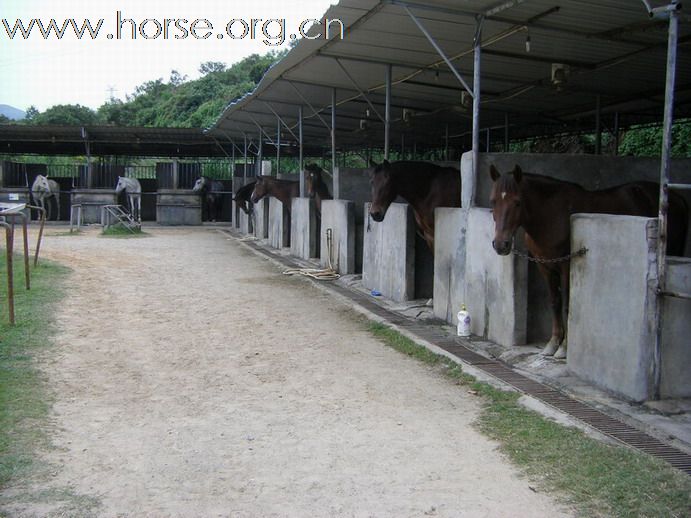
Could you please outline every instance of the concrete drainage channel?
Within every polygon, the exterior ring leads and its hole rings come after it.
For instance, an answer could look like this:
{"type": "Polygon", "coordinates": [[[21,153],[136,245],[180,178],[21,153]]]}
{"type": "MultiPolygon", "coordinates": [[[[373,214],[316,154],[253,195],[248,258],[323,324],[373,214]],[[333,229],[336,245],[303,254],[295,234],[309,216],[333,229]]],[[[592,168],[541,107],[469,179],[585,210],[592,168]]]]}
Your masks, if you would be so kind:
{"type": "MultiPolygon", "coordinates": [[[[558,390],[524,376],[503,363],[483,356],[466,347],[461,340],[431,326],[420,323],[393,312],[381,306],[364,294],[334,283],[327,283],[310,280],[327,291],[334,293],[357,305],[363,312],[375,317],[379,321],[387,323],[418,343],[463,365],[469,373],[478,372],[497,380],[530,397],[586,425],[593,430],[620,443],[639,450],[662,460],[691,476],[691,456],[677,448],[664,443],[654,437],[631,426],[563,393],[558,390]]],[[[287,268],[297,268],[301,266],[291,258],[266,249],[255,241],[241,240],[242,236],[231,231],[220,231],[236,239],[249,248],[287,268]]]]}

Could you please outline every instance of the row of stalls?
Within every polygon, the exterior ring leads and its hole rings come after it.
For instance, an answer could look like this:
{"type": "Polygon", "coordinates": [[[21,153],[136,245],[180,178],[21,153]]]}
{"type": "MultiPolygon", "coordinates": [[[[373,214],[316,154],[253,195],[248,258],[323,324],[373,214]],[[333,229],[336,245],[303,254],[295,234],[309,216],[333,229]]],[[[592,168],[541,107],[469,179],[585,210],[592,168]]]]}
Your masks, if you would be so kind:
{"type": "Polygon", "coordinates": [[[334,200],[323,201],[318,216],[305,190],[304,173],[300,178],[300,196],[292,200],[290,211],[274,198],[259,201],[252,216],[236,211],[235,226],[303,259],[315,259],[343,274],[361,274],[363,286],[396,301],[432,298],[435,316],[452,324],[462,303],[471,313],[473,333],[508,348],[547,341],[551,332],[550,302],[534,263],[518,255],[500,256],[493,250],[494,223],[489,205],[490,165],[507,172],[517,164],[526,171],[576,183],[588,189],[602,189],[632,181],[662,181],[660,218],[596,215],[572,216],[572,249],[587,248],[586,256],[571,258],[567,369],[588,382],[632,401],[691,397],[691,299],[691,236],[687,236],[685,257],[665,256],[666,201],[670,190],[679,190],[691,207],[687,186],[691,181],[691,159],[671,159],[671,120],[691,116],[691,64],[689,19],[678,2],[619,1],[566,3],[507,1],[405,1],[343,0],[324,14],[323,20],[339,20],[345,29],[341,34],[319,34],[320,26],[268,72],[254,92],[230,105],[209,132],[219,132],[232,142],[275,142],[277,156],[289,150],[303,158],[303,145],[320,146],[331,154],[330,187],[334,200]],[[348,151],[368,157],[374,148],[385,158],[419,156],[439,147],[462,178],[461,207],[435,209],[435,249],[432,254],[418,237],[410,207],[398,199],[379,224],[368,217],[369,170],[341,167],[337,156],[348,151]],[[617,143],[627,127],[663,122],[662,158],[616,156],[617,143]],[[588,133],[594,146],[589,154],[536,154],[517,152],[530,137],[588,133]],[[606,142],[613,151],[603,153],[606,142]]]}
{"type": "Polygon", "coordinates": [[[223,188],[217,193],[221,203],[212,215],[200,193],[192,191],[196,180],[207,173],[209,162],[174,161],[160,162],[147,166],[96,163],[89,167],[83,164],[49,165],[42,163],[3,161],[0,165],[0,202],[22,202],[38,205],[32,194],[31,188],[37,176],[42,175],[57,183],[59,190],[57,194],[46,199],[49,220],[70,221],[76,216],[72,210],[72,206],[80,206],[81,224],[101,223],[101,208],[106,205],[120,205],[128,209],[128,200],[125,192],[115,193],[119,177],[136,178],[141,185],[141,220],[166,225],[193,225],[208,221],[230,222],[232,209],[232,182],[229,162],[213,162],[214,169],[226,177],[217,180],[223,188]]]}

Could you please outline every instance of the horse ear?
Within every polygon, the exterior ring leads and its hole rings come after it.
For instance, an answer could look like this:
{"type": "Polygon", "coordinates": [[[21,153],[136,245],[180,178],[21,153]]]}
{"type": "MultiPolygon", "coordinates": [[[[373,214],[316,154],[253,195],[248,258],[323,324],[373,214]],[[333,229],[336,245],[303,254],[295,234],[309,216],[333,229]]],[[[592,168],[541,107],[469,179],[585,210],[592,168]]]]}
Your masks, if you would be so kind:
{"type": "Polygon", "coordinates": [[[386,160],[384,160],[382,165],[386,167],[389,167],[390,166],[390,162],[389,161],[385,159],[386,160]]]}
{"type": "Polygon", "coordinates": [[[518,164],[516,164],[513,171],[513,175],[516,182],[520,182],[522,178],[522,174],[523,174],[522,170],[518,164]]]}
{"type": "Polygon", "coordinates": [[[492,164],[490,167],[489,172],[492,179],[495,182],[499,179],[501,175],[495,166],[492,164]]]}
{"type": "Polygon", "coordinates": [[[378,165],[374,160],[370,159],[369,162],[369,166],[373,168],[376,168],[378,165]]]}

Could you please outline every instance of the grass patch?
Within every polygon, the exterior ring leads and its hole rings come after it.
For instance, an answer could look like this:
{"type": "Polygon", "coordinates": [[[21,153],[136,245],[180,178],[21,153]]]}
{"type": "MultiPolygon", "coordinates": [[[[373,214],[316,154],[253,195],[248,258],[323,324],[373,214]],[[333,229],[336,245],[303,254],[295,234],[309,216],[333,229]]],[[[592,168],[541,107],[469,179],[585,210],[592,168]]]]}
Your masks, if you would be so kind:
{"type": "Polygon", "coordinates": [[[64,287],[69,269],[43,259],[36,268],[32,267],[31,291],[24,290],[24,271],[18,256],[15,261],[15,326],[9,326],[6,302],[6,273],[5,252],[0,254],[0,374],[0,490],[11,489],[0,498],[0,517],[4,515],[3,506],[12,506],[11,514],[28,504],[36,504],[50,516],[89,516],[98,505],[97,498],[78,495],[70,488],[48,487],[51,476],[58,469],[42,460],[41,453],[51,449],[49,412],[54,400],[43,373],[36,367],[40,356],[48,351],[55,328],[55,310],[64,293],[64,287]],[[31,489],[32,484],[40,489],[31,489]]]}
{"type": "Polygon", "coordinates": [[[444,356],[435,354],[387,326],[379,323],[370,322],[367,329],[386,344],[429,365],[437,366],[443,374],[473,389],[484,400],[484,408],[476,425],[481,431],[501,444],[502,451],[537,485],[545,490],[558,491],[561,498],[584,516],[678,517],[689,516],[691,508],[691,478],[662,461],[627,448],[607,445],[589,437],[579,430],[565,427],[521,406],[518,402],[520,394],[498,390],[463,373],[459,366],[444,356]]]}
{"type": "Polygon", "coordinates": [[[5,252],[0,257],[0,307],[2,311],[0,315],[0,487],[4,487],[9,481],[23,474],[34,462],[33,451],[47,443],[44,428],[51,401],[46,390],[43,377],[35,366],[35,357],[48,346],[53,323],[52,318],[55,305],[62,296],[62,283],[66,276],[67,269],[44,260],[36,268],[32,268],[32,290],[24,290],[23,267],[18,259],[15,263],[15,302],[16,326],[9,326],[6,310],[6,271],[5,252]]]}
{"type": "Polygon", "coordinates": [[[139,228],[129,229],[121,223],[117,223],[119,224],[112,225],[103,229],[102,234],[103,236],[121,238],[128,238],[143,237],[148,235],[139,228]]]}

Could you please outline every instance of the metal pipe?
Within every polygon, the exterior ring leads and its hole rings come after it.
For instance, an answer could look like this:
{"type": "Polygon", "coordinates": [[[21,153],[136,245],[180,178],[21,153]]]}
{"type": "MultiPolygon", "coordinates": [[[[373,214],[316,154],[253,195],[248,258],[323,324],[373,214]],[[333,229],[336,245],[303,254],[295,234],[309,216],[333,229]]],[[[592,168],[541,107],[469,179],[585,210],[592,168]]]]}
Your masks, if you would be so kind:
{"type": "Polygon", "coordinates": [[[507,153],[509,152],[509,115],[507,111],[504,115],[504,120],[505,118],[504,125],[504,152],[507,153]]]}
{"type": "Polygon", "coordinates": [[[614,144],[614,156],[618,155],[619,146],[620,140],[619,117],[619,112],[615,112],[614,117],[614,128],[613,130],[615,143],[614,144]]]}
{"type": "Polygon", "coordinates": [[[390,136],[391,114],[392,72],[392,65],[386,65],[385,72],[385,110],[384,153],[384,157],[387,161],[389,159],[390,145],[390,136]]]}
{"type": "Polygon", "coordinates": [[[276,150],[276,176],[280,175],[280,162],[281,156],[280,158],[281,135],[281,121],[277,117],[277,127],[276,150]]]}
{"type": "Polygon", "coordinates": [[[14,298],[13,271],[13,235],[12,226],[6,222],[0,222],[0,226],[4,227],[6,232],[6,253],[7,275],[7,287],[8,305],[9,321],[10,325],[15,325],[14,298]]]}
{"type": "Polygon", "coordinates": [[[305,186],[304,155],[303,136],[303,107],[299,105],[298,110],[298,119],[299,153],[300,192],[300,197],[302,198],[306,197],[305,186]]]}
{"type": "Polygon", "coordinates": [[[601,95],[597,93],[596,98],[595,123],[595,132],[596,136],[595,145],[595,154],[600,156],[602,149],[602,138],[601,115],[601,95]]]}
{"type": "Polygon", "coordinates": [[[426,37],[430,43],[444,61],[455,76],[467,91],[474,96],[473,92],[447,56],[431,35],[417,18],[410,10],[406,4],[402,4],[402,7],[414,22],[419,29],[426,37]]]}
{"type": "MultiPolygon", "coordinates": [[[[657,290],[658,294],[666,290],[666,255],[667,233],[668,189],[671,153],[673,114],[674,90],[676,74],[678,28],[678,12],[675,8],[669,10],[668,47],[667,54],[662,148],[661,153],[660,180],[660,195],[658,221],[657,259],[657,290]]],[[[656,332],[653,365],[653,398],[657,401],[660,397],[662,350],[662,300],[658,297],[656,308],[656,332]]],[[[678,2],[674,0],[670,5],[674,6],[678,2]]]]}
{"type": "Polygon", "coordinates": [[[340,195],[340,182],[338,169],[336,159],[336,114],[337,92],[336,88],[332,88],[331,122],[331,139],[332,161],[333,196],[334,199],[339,199],[340,195]]]}
{"type": "Polygon", "coordinates": [[[243,185],[247,185],[247,169],[248,151],[248,147],[247,136],[248,135],[244,134],[244,157],[243,178],[243,185]]]}
{"type": "Polygon", "coordinates": [[[472,139],[473,174],[472,183],[469,187],[470,189],[470,195],[469,199],[471,208],[475,204],[476,184],[479,177],[480,131],[480,112],[481,84],[481,43],[483,18],[478,16],[477,21],[476,33],[474,40],[473,90],[474,91],[473,100],[472,139]]]}
{"type": "Polygon", "coordinates": [[[258,163],[255,169],[255,176],[261,174],[263,163],[263,142],[261,130],[258,135],[258,148],[257,159],[258,163]]]}

